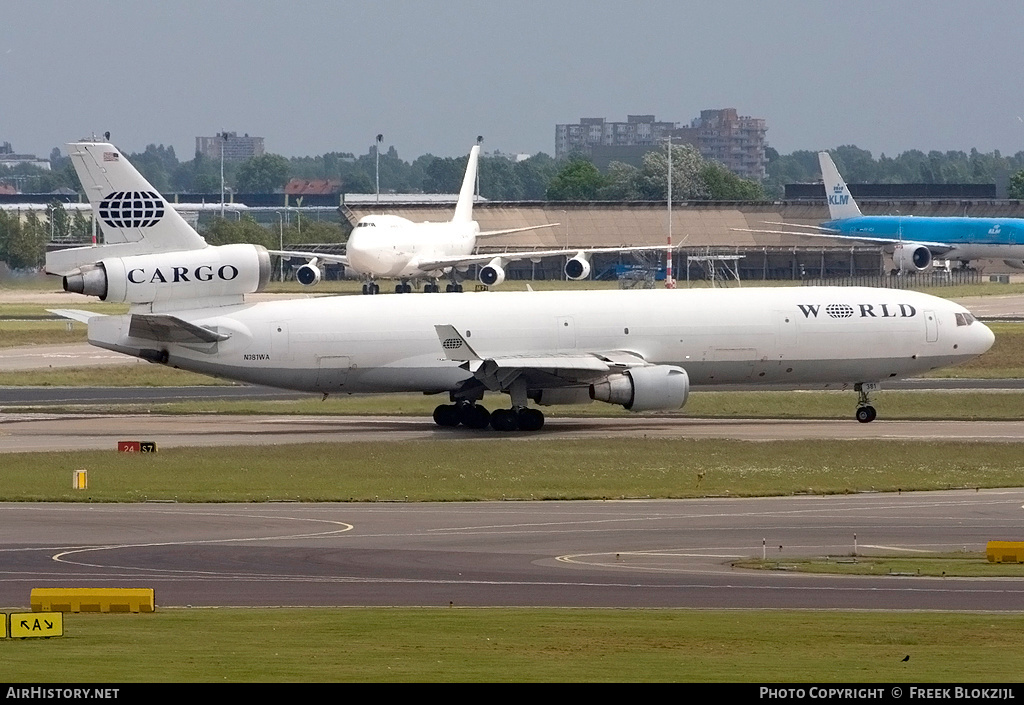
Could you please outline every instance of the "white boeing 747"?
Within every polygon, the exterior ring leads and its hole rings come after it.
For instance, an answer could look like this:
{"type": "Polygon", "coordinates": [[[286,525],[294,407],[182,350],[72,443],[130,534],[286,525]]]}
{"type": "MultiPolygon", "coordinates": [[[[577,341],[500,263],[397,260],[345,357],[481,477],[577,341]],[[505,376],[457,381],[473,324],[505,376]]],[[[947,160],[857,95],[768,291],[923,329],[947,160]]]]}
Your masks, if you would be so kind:
{"type": "Polygon", "coordinates": [[[534,431],[544,424],[544,415],[531,405],[607,402],[635,411],[681,409],[692,386],[755,384],[841,388],[849,384],[860,392],[856,416],[863,423],[876,417],[867,395],[882,382],[964,362],[985,352],[993,343],[993,333],[959,304],[921,293],[886,289],[826,287],[470,293],[459,296],[343,296],[250,303],[243,297],[264,288],[272,272],[269,252],[256,244],[209,246],[155,191],[111,143],[70,143],[69,153],[110,244],[48,254],[47,272],[64,276],[65,290],[131,306],[127,315],[103,315],[63,309],[61,315],[88,323],[88,339],[94,345],[162,364],[239,381],[324,394],[414,392],[447,396],[433,414],[438,425],[534,431]],[[509,394],[510,407],[489,412],[479,403],[487,391],[509,394]]]}
{"type": "Polygon", "coordinates": [[[479,281],[488,286],[500,285],[505,279],[505,266],[508,262],[559,256],[569,256],[564,268],[566,276],[573,280],[585,279],[591,273],[590,256],[596,253],[666,250],[664,246],[535,250],[497,254],[478,254],[476,249],[481,239],[556,226],[558,223],[482,232],[473,217],[473,198],[480,146],[475,144],[471,150],[453,219],[447,222],[413,222],[400,216],[385,214],[363,216],[354,227],[346,243],[346,255],[336,255],[294,251],[270,251],[276,255],[307,258],[308,262],[297,269],[295,278],[308,287],[319,282],[322,275],[318,262],[338,262],[366,278],[363,294],[379,294],[378,278],[397,279],[396,293],[411,293],[413,280],[427,279],[424,292],[440,292],[439,279],[447,273],[452,281],[446,287],[447,292],[462,292],[457,272],[480,264],[479,281]]]}

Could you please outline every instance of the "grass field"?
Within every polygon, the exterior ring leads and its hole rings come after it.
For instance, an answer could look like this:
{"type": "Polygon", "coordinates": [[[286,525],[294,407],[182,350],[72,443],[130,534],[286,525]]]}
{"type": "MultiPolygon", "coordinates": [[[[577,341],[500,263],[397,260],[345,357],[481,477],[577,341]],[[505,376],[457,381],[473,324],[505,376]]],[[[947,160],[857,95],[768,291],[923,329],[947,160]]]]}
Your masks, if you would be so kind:
{"type": "Polygon", "coordinates": [[[743,560],[733,562],[733,566],[747,569],[778,570],[823,574],[854,575],[928,576],[935,577],[955,576],[960,577],[993,577],[1024,578],[1024,564],[988,562],[984,552],[960,552],[947,554],[923,555],[853,555],[787,560],[743,560]]]}
{"type": "Polygon", "coordinates": [[[265,682],[306,683],[335,682],[575,682],[906,683],[1018,683],[1019,657],[1024,645],[1024,614],[855,613],[776,611],[509,609],[160,609],[147,615],[65,615],[65,637],[43,641],[0,641],[4,681],[40,683],[265,682]]]}
{"type": "Polygon", "coordinates": [[[318,444],[216,448],[171,448],[144,455],[99,451],[6,454],[0,486],[1,501],[137,501],[228,502],[295,501],[460,501],[522,499],[684,498],[714,496],[761,496],[1024,486],[1024,460],[1018,443],[909,442],[880,440],[752,442],[708,439],[524,440],[489,439],[485,441],[414,441],[390,444],[368,443],[318,444]],[[71,477],[75,469],[89,470],[89,490],[71,490],[71,477]]]}

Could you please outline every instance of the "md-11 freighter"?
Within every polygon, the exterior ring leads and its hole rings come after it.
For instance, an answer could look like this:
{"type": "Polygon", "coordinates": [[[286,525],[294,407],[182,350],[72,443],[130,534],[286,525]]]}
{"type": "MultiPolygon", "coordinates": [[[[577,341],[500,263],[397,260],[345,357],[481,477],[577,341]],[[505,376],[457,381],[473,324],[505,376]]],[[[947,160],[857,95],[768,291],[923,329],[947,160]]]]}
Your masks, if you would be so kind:
{"type": "Polygon", "coordinates": [[[210,246],[156,196],[152,188],[111,144],[86,142],[69,145],[69,153],[113,245],[64,251],[48,259],[48,272],[63,275],[66,290],[131,305],[126,315],[101,315],[65,309],[62,314],[88,322],[90,343],[162,364],[239,381],[324,394],[409,392],[448,395],[433,413],[438,425],[535,431],[544,424],[544,415],[532,405],[608,402],[635,411],[679,410],[693,387],[735,384],[856,389],[859,393],[856,418],[864,423],[876,418],[868,394],[886,380],[908,377],[975,358],[992,346],[993,333],[959,304],[917,292],[865,288],[821,287],[617,291],[483,292],[450,297],[410,296],[339,296],[251,303],[243,298],[267,285],[271,269],[268,251],[254,245],[210,246]],[[510,408],[487,411],[480,403],[487,391],[509,394],[510,408]],[[134,243],[140,254],[124,251],[134,243]]]}

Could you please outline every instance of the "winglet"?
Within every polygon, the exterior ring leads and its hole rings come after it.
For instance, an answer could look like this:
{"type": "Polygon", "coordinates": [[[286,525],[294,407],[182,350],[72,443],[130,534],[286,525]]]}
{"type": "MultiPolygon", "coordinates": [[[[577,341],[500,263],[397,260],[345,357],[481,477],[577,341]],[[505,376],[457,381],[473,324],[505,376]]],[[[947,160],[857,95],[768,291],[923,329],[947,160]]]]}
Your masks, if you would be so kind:
{"type": "Polygon", "coordinates": [[[849,192],[847,185],[840,175],[828,152],[819,152],[819,161],[831,220],[838,220],[856,217],[860,217],[862,213],[849,192]]]}
{"type": "Polygon", "coordinates": [[[435,329],[442,347],[448,360],[463,362],[472,361],[480,361],[481,359],[461,334],[457,331],[455,327],[450,325],[435,325],[435,329]]]}

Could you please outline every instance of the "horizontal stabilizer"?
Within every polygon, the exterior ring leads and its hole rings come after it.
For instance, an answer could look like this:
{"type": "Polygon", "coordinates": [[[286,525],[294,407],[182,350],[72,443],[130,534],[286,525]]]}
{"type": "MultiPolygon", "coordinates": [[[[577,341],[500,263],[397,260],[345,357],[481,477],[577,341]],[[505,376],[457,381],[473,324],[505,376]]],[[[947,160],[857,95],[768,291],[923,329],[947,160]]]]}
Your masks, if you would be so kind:
{"type": "Polygon", "coordinates": [[[219,342],[228,339],[230,335],[216,332],[193,324],[173,316],[156,314],[132,314],[128,333],[132,337],[146,339],[158,342],[190,344],[219,342]]]}

